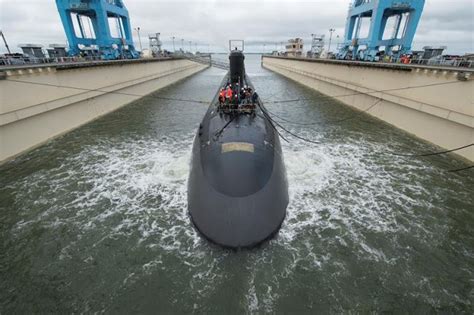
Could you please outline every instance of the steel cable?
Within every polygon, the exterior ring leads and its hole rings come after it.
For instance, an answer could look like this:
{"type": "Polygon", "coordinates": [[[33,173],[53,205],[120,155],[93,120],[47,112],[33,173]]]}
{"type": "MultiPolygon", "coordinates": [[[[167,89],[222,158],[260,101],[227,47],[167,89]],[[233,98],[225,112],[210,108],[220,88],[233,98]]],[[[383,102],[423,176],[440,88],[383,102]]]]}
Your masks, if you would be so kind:
{"type": "MultiPolygon", "coordinates": [[[[134,97],[155,99],[203,104],[207,105],[211,103],[210,101],[197,100],[156,96],[150,95],[142,95],[138,94],[114,91],[108,91],[100,89],[92,89],[46,83],[45,83],[7,79],[8,81],[26,84],[45,86],[84,91],[89,92],[96,92],[108,94],[115,94],[134,97]]],[[[264,115],[283,140],[289,141],[283,137],[276,127],[277,126],[294,137],[309,143],[317,144],[321,144],[321,143],[300,136],[288,130],[270,116],[270,114],[287,122],[300,125],[313,125],[318,123],[311,123],[307,124],[291,121],[283,118],[267,110],[267,108],[262,105],[258,104],[264,115]]],[[[329,96],[323,95],[319,98],[336,98],[352,96],[364,94],[372,94],[392,91],[396,91],[443,85],[458,83],[462,81],[451,81],[447,82],[439,83],[415,86],[374,91],[370,92],[360,92],[348,94],[329,96]]],[[[408,157],[426,157],[446,154],[458,151],[473,146],[474,144],[470,144],[457,148],[444,151],[419,154],[402,154],[395,152],[390,152],[392,155],[408,157]]],[[[325,123],[337,123],[349,120],[354,118],[365,112],[367,112],[379,103],[383,99],[379,98],[375,103],[365,110],[359,112],[352,116],[343,119],[332,121],[328,121],[325,123]]],[[[274,104],[311,100],[313,99],[291,99],[293,100],[270,101],[269,103],[274,104]]],[[[474,165],[469,167],[448,171],[451,172],[458,172],[474,168],[474,165]]]]}
{"type": "MultiPolygon", "coordinates": [[[[317,98],[339,98],[366,94],[367,95],[386,92],[414,89],[427,87],[438,86],[453,84],[458,83],[464,83],[464,81],[455,80],[457,81],[442,82],[440,83],[435,83],[422,85],[405,87],[379,90],[368,92],[356,92],[347,94],[333,95],[321,95],[317,98]]],[[[267,104],[275,104],[302,101],[312,100],[313,99],[297,98],[296,99],[282,100],[278,100],[274,101],[270,100],[266,101],[267,104]]]]}
{"type": "MultiPolygon", "coordinates": [[[[114,91],[110,91],[99,89],[92,89],[61,85],[45,83],[26,81],[14,80],[8,79],[8,81],[13,82],[28,84],[45,86],[76,90],[88,92],[96,92],[108,94],[113,94],[129,96],[143,98],[148,98],[162,100],[178,101],[183,102],[196,103],[209,105],[212,102],[208,101],[198,100],[186,99],[176,98],[164,97],[149,95],[144,95],[124,92],[114,91]]],[[[75,95],[70,95],[73,96],[75,95]]]]}

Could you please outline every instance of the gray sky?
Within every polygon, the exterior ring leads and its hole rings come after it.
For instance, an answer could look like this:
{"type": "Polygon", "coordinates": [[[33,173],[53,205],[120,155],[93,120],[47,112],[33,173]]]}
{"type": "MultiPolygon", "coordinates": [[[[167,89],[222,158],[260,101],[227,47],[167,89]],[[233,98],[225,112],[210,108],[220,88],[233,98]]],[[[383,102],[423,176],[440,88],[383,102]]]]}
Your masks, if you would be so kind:
{"type": "MultiPolygon", "coordinates": [[[[140,26],[143,46],[148,46],[147,33],[161,32],[165,48],[172,50],[171,36],[177,37],[176,48],[181,47],[180,39],[184,38],[189,48],[188,41],[198,42],[198,50],[207,51],[207,44],[211,44],[211,50],[225,51],[228,39],[244,39],[247,44],[247,51],[261,51],[265,42],[268,50],[275,48],[275,42],[285,41],[292,37],[303,37],[309,50],[310,33],[325,33],[328,38],[329,28],[335,28],[338,35],[343,35],[349,0],[193,0],[124,0],[130,14],[133,27],[140,26]]],[[[415,50],[426,45],[447,45],[449,53],[457,53],[474,52],[474,0],[426,0],[425,8],[414,43],[415,50]]],[[[18,43],[36,43],[46,45],[53,43],[65,43],[66,40],[54,0],[0,0],[0,27],[4,32],[11,48],[19,51],[18,43]]],[[[5,52],[5,46],[0,42],[0,52],[5,52]]],[[[137,35],[134,31],[135,41],[138,47],[137,35]]]]}

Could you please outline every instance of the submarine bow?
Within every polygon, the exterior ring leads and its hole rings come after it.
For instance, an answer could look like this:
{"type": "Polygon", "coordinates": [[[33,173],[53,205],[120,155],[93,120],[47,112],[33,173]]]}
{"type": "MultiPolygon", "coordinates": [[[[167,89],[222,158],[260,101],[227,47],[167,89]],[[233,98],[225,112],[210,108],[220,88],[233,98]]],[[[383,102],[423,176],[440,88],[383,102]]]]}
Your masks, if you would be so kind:
{"type": "MultiPolygon", "coordinates": [[[[194,141],[190,175],[188,183],[188,208],[191,219],[197,229],[204,237],[217,244],[230,248],[252,247],[270,238],[277,233],[285,217],[288,200],[288,185],[279,137],[271,123],[266,119],[259,105],[250,110],[240,110],[241,105],[231,110],[223,111],[216,97],[205,115],[194,141]]],[[[223,86],[241,87],[246,86],[253,88],[245,73],[242,53],[233,51],[230,56],[230,70],[223,82],[223,86]]]]}

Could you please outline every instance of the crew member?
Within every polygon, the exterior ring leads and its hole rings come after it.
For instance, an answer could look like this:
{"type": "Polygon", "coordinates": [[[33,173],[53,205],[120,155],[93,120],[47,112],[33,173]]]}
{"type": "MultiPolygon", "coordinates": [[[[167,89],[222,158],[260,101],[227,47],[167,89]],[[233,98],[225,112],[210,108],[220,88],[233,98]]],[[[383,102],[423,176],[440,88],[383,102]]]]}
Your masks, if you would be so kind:
{"type": "Polygon", "coordinates": [[[246,88],[241,88],[240,93],[240,97],[241,103],[244,103],[244,101],[246,97],[246,88]]]}
{"type": "Polygon", "coordinates": [[[237,105],[238,107],[240,100],[240,87],[238,81],[235,85],[234,93],[235,105],[237,105]]]}
{"type": "Polygon", "coordinates": [[[234,92],[234,103],[236,106],[237,109],[239,105],[239,95],[238,90],[235,94],[234,92]]]}
{"type": "Polygon", "coordinates": [[[229,85],[225,93],[225,96],[227,104],[231,104],[230,103],[232,100],[233,92],[231,87],[229,85]]]}
{"type": "Polygon", "coordinates": [[[257,103],[258,99],[259,95],[258,97],[257,91],[254,91],[252,95],[252,105],[256,105],[254,104],[257,103]]]}
{"type": "Polygon", "coordinates": [[[247,99],[247,104],[249,104],[251,102],[252,90],[250,87],[247,87],[245,95],[246,101],[247,99]]]}
{"type": "Polygon", "coordinates": [[[220,105],[223,105],[225,101],[225,92],[224,88],[221,88],[219,94],[219,101],[220,105]]]}

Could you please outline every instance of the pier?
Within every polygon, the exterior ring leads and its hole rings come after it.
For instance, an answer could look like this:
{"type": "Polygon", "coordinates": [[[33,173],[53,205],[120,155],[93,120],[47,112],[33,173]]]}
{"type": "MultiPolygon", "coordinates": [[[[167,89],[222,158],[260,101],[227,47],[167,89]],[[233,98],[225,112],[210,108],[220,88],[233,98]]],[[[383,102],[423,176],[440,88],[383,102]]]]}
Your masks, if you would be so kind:
{"type": "MultiPolygon", "coordinates": [[[[367,62],[361,62],[283,57],[264,55],[261,60],[264,67],[318,91],[341,102],[389,123],[416,136],[446,149],[457,148],[474,142],[474,68],[459,68],[367,62]]],[[[461,156],[474,162],[474,146],[456,152],[461,156]]]]}
{"type": "Polygon", "coordinates": [[[0,155],[0,162],[4,162],[53,138],[115,110],[123,106],[204,69],[210,65],[181,58],[80,62],[0,67],[0,99],[2,105],[0,109],[0,140],[2,147],[0,155]]]}

